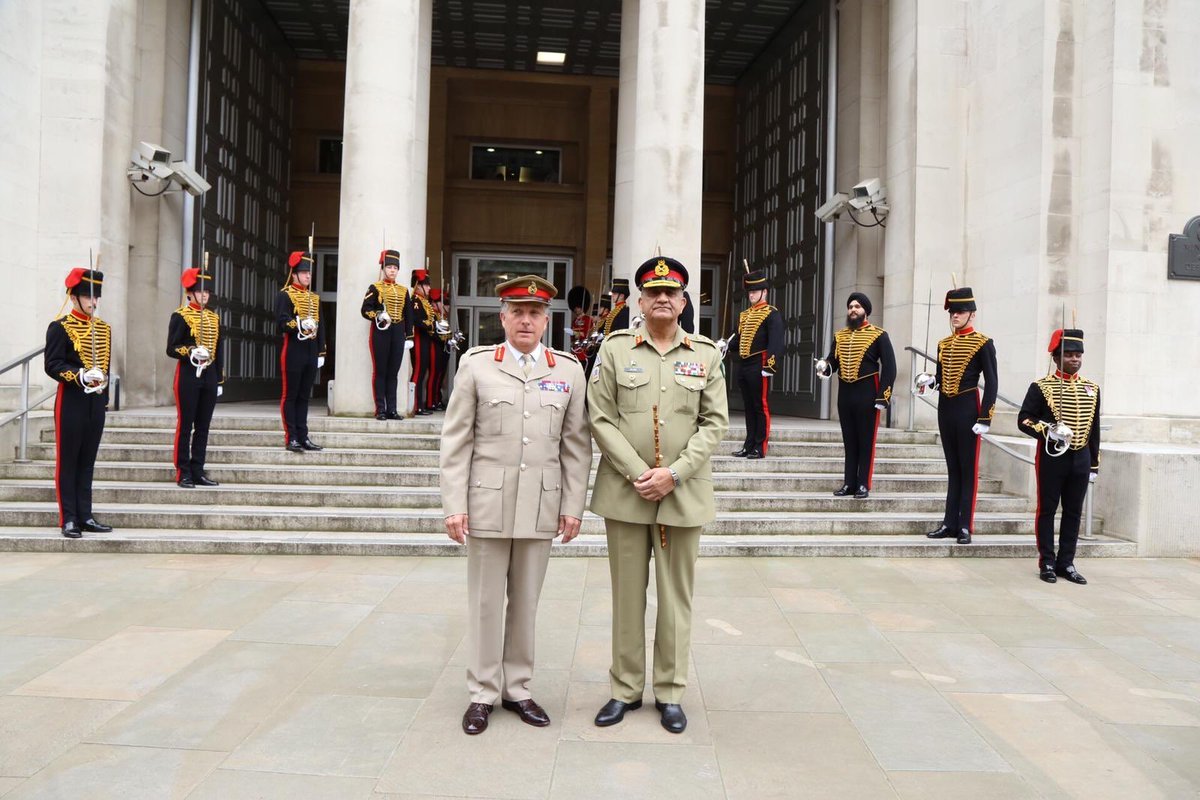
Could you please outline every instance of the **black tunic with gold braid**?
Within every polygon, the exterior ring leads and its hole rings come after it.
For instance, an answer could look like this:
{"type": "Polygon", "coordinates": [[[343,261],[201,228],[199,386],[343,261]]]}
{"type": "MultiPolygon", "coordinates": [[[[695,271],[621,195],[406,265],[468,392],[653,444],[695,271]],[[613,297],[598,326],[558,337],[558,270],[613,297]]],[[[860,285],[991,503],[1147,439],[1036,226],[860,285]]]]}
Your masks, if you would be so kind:
{"type": "Polygon", "coordinates": [[[436,403],[434,396],[435,370],[438,349],[441,344],[436,328],[438,316],[431,302],[427,297],[414,294],[411,306],[414,324],[414,344],[411,382],[415,384],[414,412],[429,412],[436,403]]]}
{"type": "Polygon", "coordinates": [[[325,325],[321,322],[320,295],[292,282],[278,293],[275,306],[277,325],[282,336],[281,361],[282,386],[281,413],[285,430],[285,442],[294,441],[302,444],[310,437],[307,422],[310,396],[318,374],[318,358],[325,355],[325,325]],[[310,317],[317,321],[316,335],[311,338],[300,339],[299,320],[310,317]]]}
{"type": "Polygon", "coordinates": [[[223,352],[218,315],[212,310],[188,303],[174,311],[170,317],[166,353],[178,361],[173,387],[178,412],[174,446],[174,460],[177,482],[184,479],[195,480],[203,476],[210,425],[217,400],[217,388],[223,381],[223,352]],[[200,345],[210,353],[210,363],[198,374],[190,360],[191,352],[200,345]]]}
{"type": "Polygon", "coordinates": [[[604,336],[606,337],[614,331],[629,328],[629,308],[626,301],[620,301],[614,305],[610,312],[604,320],[603,325],[604,336]]]}
{"type": "Polygon", "coordinates": [[[741,391],[747,431],[743,447],[745,451],[757,451],[765,456],[769,443],[770,426],[769,393],[769,377],[763,373],[775,376],[784,345],[784,324],[781,311],[762,301],[740,313],[736,335],[737,345],[734,356],[735,381],[741,391]]]}
{"type": "Polygon", "coordinates": [[[978,484],[978,460],[981,438],[971,431],[975,424],[991,425],[998,388],[997,358],[993,340],[969,327],[939,341],[937,347],[936,385],[940,393],[937,410],[939,431],[948,471],[948,488],[942,525],[954,532],[964,530],[973,531],[973,519],[976,507],[978,484]],[[981,376],[984,381],[982,396],[978,387],[981,376]]]}
{"type": "Polygon", "coordinates": [[[105,423],[108,389],[95,393],[85,393],[82,372],[95,367],[109,375],[111,354],[111,328],[106,322],[75,310],[51,322],[47,329],[44,368],[47,375],[58,382],[55,410],[56,450],[56,493],[60,514],[60,527],[70,521],[80,525],[92,518],[92,487],[94,466],[105,423]]]}
{"type": "Polygon", "coordinates": [[[832,369],[839,374],[838,410],[845,451],[844,484],[852,489],[871,488],[876,437],[881,412],[876,409],[876,405],[889,406],[896,374],[894,351],[887,332],[868,322],[858,328],[843,328],[835,333],[833,346],[826,359],[832,369]]]}
{"type": "Polygon", "coordinates": [[[398,415],[397,398],[398,376],[405,349],[405,342],[413,337],[413,307],[409,300],[409,291],[406,287],[393,281],[380,281],[371,285],[364,296],[361,313],[364,318],[371,321],[368,337],[369,350],[372,358],[372,385],[376,414],[398,415]],[[379,330],[375,323],[376,318],[385,310],[392,323],[384,330],[379,330]]]}
{"type": "Polygon", "coordinates": [[[1025,433],[1037,439],[1036,469],[1038,502],[1036,514],[1036,530],[1040,565],[1050,565],[1062,569],[1073,565],[1083,507],[1090,473],[1098,472],[1100,464],[1100,386],[1079,376],[1057,371],[1030,385],[1018,416],[1018,426],[1025,433]],[[1073,432],[1069,447],[1058,457],[1050,457],[1046,451],[1047,431],[1056,422],[1066,423],[1073,432]],[[1054,549],[1054,517],[1061,501],[1062,509],[1057,558],[1054,549]]]}

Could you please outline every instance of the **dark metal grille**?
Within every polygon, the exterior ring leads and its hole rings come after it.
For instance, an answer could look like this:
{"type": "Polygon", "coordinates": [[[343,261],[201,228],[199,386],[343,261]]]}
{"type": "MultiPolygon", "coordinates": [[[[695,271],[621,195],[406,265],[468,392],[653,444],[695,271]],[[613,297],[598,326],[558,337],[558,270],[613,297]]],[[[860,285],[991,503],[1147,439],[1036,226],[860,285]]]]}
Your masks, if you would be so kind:
{"type": "Polygon", "coordinates": [[[275,333],[273,303],[285,278],[292,74],[291,57],[281,34],[259,4],[235,0],[210,0],[204,3],[201,38],[202,46],[198,153],[202,172],[213,188],[197,202],[196,264],[207,249],[216,285],[214,305],[221,318],[224,337],[224,370],[231,399],[268,397],[277,392],[279,338],[275,333]]]}
{"type": "MultiPolygon", "coordinates": [[[[827,52],[827,15],[824,5],[814,3],[801,10],[749,68],[737,85],[737,166],[734,203],[735,233],[735,265],[745,258],[756,268],[765,269],[770,279],[770,302],[782,310],[785,318],[785,349],[779,376],[771,382],[773,410],[816,417],[820,411],[820,391],[811,366],[823,325],[822,285],[825,269],[822,247],[822,227],[813,215],[823,197],[827,52]]],[[[737,294],[744,304],[744,291],[737,294]]]]}

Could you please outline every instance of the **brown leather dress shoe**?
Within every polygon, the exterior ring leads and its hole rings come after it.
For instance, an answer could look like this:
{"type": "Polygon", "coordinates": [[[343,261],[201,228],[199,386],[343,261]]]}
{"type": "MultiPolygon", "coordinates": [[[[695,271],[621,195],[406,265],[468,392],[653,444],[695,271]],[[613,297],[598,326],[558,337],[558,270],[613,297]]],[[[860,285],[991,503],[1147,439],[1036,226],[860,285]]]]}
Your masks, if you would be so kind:
{"type": "Polygon", "coordinates": [[[470,703],[463,717],[462,724],[464,732],[469,735],[474,735],[479,734],[487,729],[489,715],[492,710],[493,706],[488,704],[476,703],[470,703]]]}
{"type": "Polygon", "coordinates": [[[546,712],[532,699],[517,701],[503,699],[501,704],[504,709],[516,712],[524,723],[537,727],[544,727],[550,725],[550,720],[546,712]]]}

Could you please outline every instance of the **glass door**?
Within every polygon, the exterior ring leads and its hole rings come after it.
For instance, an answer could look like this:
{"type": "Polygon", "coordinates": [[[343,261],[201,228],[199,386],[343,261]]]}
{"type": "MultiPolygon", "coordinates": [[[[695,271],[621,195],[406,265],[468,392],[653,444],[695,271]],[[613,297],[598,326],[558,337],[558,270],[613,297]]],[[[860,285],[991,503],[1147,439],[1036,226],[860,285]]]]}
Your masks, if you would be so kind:
{"type": "Polygon", "coordinates": [[[466,347],[495,344],[503,341],[504,336],[499,317],[500,303],[495,293],[496,286],[512,278],[530,274],[543,277],[555,285],[558,293],[549,310],[551,316],[543,343],[560,350],[570,348],[570,313],[565,297],[572,284],[573,258],[550,256],[501,255],[477,253],[460,253],[453,256],[453,285],[451,290],[454,298],[455,320],[467,338],[466,347]]]}

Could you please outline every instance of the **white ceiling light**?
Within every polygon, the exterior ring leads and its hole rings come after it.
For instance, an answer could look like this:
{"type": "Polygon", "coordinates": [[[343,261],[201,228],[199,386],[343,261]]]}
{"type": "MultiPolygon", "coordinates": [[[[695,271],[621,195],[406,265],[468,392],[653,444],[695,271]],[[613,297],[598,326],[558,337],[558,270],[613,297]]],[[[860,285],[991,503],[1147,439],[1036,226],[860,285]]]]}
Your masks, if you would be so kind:
{"type": "Polygon", "coordinates": [[[538,51],[536,58],[537,64],[550,65],[564,65],[566,55],[564,52],[550,51],[538,51]]]}

